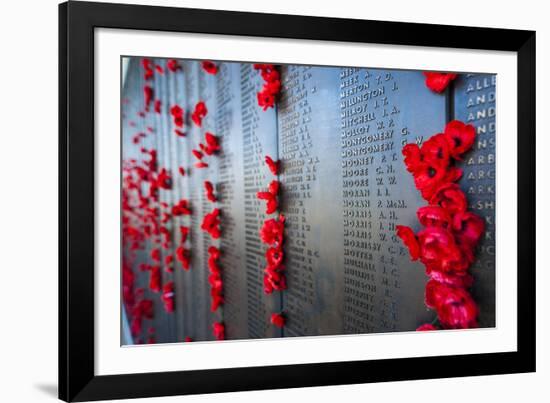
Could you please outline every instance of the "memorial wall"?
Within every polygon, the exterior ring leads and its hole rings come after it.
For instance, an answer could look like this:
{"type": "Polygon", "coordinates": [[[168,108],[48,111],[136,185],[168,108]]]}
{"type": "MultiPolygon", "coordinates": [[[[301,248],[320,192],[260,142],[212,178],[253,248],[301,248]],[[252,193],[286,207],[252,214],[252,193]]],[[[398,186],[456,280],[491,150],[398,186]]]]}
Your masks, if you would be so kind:
{"type": "Polygon", "coordinates": [[[266,84],[262,71],[253,64],[129,57],[122,92],[122,309],[126,309],[135,344],[413,331],[430,322],[441,328],[433,308],[426,305],[427,274],[424,260],[413,260],[409,248],[397,234],[398,225],[421,231],[417,210],[427,204],[403,160],[402,148],[409,143],[421,146],[433,136],[444,131],[448,122],[459,120],[476,128],[473,146],[453,163],[463,171],[457,183],[466,196],[468,210],[484,220],[483,233],[468,269],[474,281],[466,286],[477,306],[475,327],[495,327],[495,106],[496,75],[459,73],[441,93],[428,88],[422,71],[292,65],[276,66],[280,84],[272,107],[262,106],[258,96],[266,84]],[[267,220],[279,220],[284,217],[283,264],[273,273],[267,272],[269,248],[260,233],[267,220]],[[273,181],[278,181],[277,210],[266,214],[266,203],[257,193],[267,191],[273,181]],[[274,290],[265,290],[268,276],[280,276],[274,290]],[[267,155],[280,164],[276,173],[265,161],[267,155]],[[213,213],[212,226],[205,225],[205,217],[213,213]],[[284,323],[278,323],[273,314],[278,314],[284,323]],[[216,138],[208,143],[207,132],[216,138]],[[204,182],[213,184],[209,192],[204,182]]]}

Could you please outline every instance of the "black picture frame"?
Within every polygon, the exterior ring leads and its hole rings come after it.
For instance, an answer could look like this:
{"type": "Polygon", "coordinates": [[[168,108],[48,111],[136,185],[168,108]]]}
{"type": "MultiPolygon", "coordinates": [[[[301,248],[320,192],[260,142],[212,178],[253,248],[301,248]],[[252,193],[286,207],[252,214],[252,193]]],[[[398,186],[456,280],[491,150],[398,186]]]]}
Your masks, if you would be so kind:
{"type": "Polygon", "coordinates": [[[68,401],[81,401],[330,385],[529,372],[535,372],[535,32],[516,30],[282,15],[70,1],[59,5],[59,352],[59,398],[68,401]],[[507,51],[517,52],[518,90],[518,246],[517,277],[518,285],[517,352],[495,353],[293,365],[98,376],[94,371],[94,28],[114,28],[351,42],[507,51]]]}

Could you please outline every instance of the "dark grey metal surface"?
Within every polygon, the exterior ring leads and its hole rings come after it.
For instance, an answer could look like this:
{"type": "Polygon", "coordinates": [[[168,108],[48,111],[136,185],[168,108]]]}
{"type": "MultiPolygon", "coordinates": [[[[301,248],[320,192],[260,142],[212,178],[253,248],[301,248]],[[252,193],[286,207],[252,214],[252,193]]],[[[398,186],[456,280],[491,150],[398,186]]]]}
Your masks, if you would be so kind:
{"type": "Polygon", "coordinates": [[[475,278],[473,289],[473,295],[480,308],[479,327],[495,327],[495,278],[496,274],[495,257],[496,165],[495,159],[496,149],[496,88],[497,76],[488,74],[473,74],[458,77],[454,90],[454,117],[476,127],[477,138],[472,151],[468,153],[461,167],[464,172],[460,185],[467,195],[471,210],[485,219],[486,228],[485,235],[480,242],[476,256],[476,261],[470,270],[475,278]]]}
{"type": "Polygon", "coordinates": [[[141,340],[147,339],[147,328],[154,325],[157,342],[178,342],[189,336],[195,341],[214,340],[212,325],[216,320],[225,322],[227,339],[401,331],[412,330],[436,316],[424,305],[424,289],[427,279],[422,264],[412,262],[395,232],[395,224],[408,225],[418,231],[417,208],[426,204],[415,189],[412,177],[405,169],[400,149],[407,143],[419,143],[444,129],[446,122],[454,117],[477,126],[479,139],[462,166],[466,174],[460,184],[467,193],[473,210],[487,219],[487,231],[472,271],[476,278],[473,294],[480,307],[480,325],[494,327],[495,281],[494,252],[494,90],[493,76],[462,76],[446,94],[435,94],[426,88],[422,72],[387,70],[297,66],[282,66],[282,92],[276,108],[263,111],[257,104],[256,94],[264,85],[259,72],[246,63],[218,63],[218,75],[208,75],[196,61],[179,61],[183,68],[175,73],[167,71],[165,59],[154,60],[165,69],[165,75],[154,74],[155,97],[162,100],[162,114],[148,113],[144,119],[136,116],[143,107],[143,71],[138,58],[131,60],[123,96],[130,102],[123,106],[123,158],[144,158],[130,138],[139,131],[148,133],[141,145],[158,149],[159,166],[168,168],[173,178],[173,190],[160,192],[161,200],[171,206],[184,197],[191,202],[193,215],[173,218],[167,225],[172,235],[171,254],[180,245],[180,225],[192,227],[186,246],[191,249],[191,269],[185,272],[174,258],[174,273],[163,272],[163,282],[174,280],[176,312],[166,314],[159,296],[148,289],[149,273],[139,272],[138,263],[149,261],[150,242],[134,261],[137,283],[155,303],[155,320],[145,322],[141,340]],[[288,290],[267,295],[263,291],[266,246],[261,243],[259,231],[266,216],[264,202],[256,198],[257,191],[266,189],[270,181],[277,178],[265,167],[264,156],[282,159],[280,209],[287,219],[285,230],[285,262],[288,290]],[[226,304],[213,313],[210,309],[210,287],[208,283],[207,250],[213,244],[222,250],[221,264],[226,304]],[[218,156],[206,157],[209,168],[197,169],[191,151],[203,141],[206,130],[220,137],[222,149],[218,156]],[[215,207],[222,209],[222,239],[214,240],[200,229],[203,217],[215,207]],[[185,138],[175,136],[169,108],[176,103],[186,111],[185,138]],[[199,130],[189,117],[199,99],[205,102],[209,111],[199,130]],[[282,331],[270,324],[270,314],[283,311],[288,321],[282,331]],[[205,199],[204,180],[212,181],[219,202],[213,203],[205,199]],[[187,172],[183,178],[177,170],[181,165],[187,172]],[[147,126],[155,127],[153,134],[147,132],[147,126]]]}
{"type": "Polygon", "coordinates": [[[289,289],[283,293],[285,314],[288,320],[284,330],[284,336],[316,335],[341,333],[343,317],[343,278],[341,269],[342,243],[341,189],[342,183],[340,172],[339,103],[339,69],[302,66],[284,66],[282,70],[283,86],[278,114],[279,136],[279,156],[282,162],[281,182],[282,186],[282,212],[286,216],[285,261],[289,289]]]}
{"type": "Polygon", "coordinates": [[[243,164],[243,142],[241,116],[241,93],[240,84],[241,78],[240,65],[236,63],[221,63],[216,78],[217,95],[213,105],[215,105],[215,130],[221,141],[221,150],[219,154],[218,175],[218,181],[215,187],[220,207],[223,213],[221,220],[223,235],[220,243],[222,254],[220,262],[223,272],[225,304],[223,310],[226,329],[226,337],[230,339],[248,338],[248,302],[246,285],[245,256],[245,220],[244,197],[243,164]]]}
{"type": "Polygon", "coordinates": [[[267,247],[261,243],[259,232],[265,219],[269,218],[265,213],[265,203],[256,197],[257,191],[266,190],[270,181],[276,179],[265,165],[264,160],[266,155],[277,156],[277,126],[275,110],[271,108],[264,112],[257,104],[257,92],[261,90],[263,83],[259,72],[249,64],[240,64],[241,117],[243,145],[243,152],[244,216],[245,263],[242,269],[246,271],[246,284],[248,316],[248,338],[276,337],[280,335],[280,330],[271,325],[269,321],[271,314],[281,310],[281,295],[276,292],[271,295],[266,295],[263,290],[263,278],[266,265],[265,254],[267,247]]]}

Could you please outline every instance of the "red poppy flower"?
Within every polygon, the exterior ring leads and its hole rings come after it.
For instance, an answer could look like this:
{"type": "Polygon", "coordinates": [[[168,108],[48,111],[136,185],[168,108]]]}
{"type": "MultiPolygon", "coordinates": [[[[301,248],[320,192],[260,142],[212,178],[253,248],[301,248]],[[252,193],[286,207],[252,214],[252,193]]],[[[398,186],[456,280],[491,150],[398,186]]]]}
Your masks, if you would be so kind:
{"type": "Polygon", "coordinates": [[[218,137],[213,134],[209,132],[205,133],[206,146],[204,150],[207,155],[211,155],[221,149],[218,137]]]}
{"type": "Polygon", "coordinates": [[[189,227],[181,226],[180,227],[181,241],[180,241],[182,244],[186,242],[188,234],[189,234],[189,227]]]}
{"type": "Polygon", "coordinates": [[[279,94],[281,87],[281,83],[278,79],[274,81],[266,82],[263,87],[262,92],[270,93],[271,94],[275,97],[279,94]]]}
{"type": "Polygon", "coordinates": [[[152,67],[152,63],[151,59],[147,58],[142,58],[141,63],[144,69],[151,69],[152,67]]]}
{"type": "Polygon", "coordinates": [[[206,116],[207,112],[208,112],[205,104],[203,101],[199,101],[195,106],[194,112],[193,112],[191,117],[193,121],[198,127],[202,127],[202,119],[206,116]]]}
{"type": "Polygon", "coordinates": [[[420,164],[410,169],[415,169],[414,174],[413,172],[415,185],[425,199],[429,199],[435,191],[445,180],[447,173],[446,167],[442,167],[434,164],[430,164],[422,161],[420,164]]]}
{"type": "Polygon", "coordinates": [[[258,105],[265,111],[269,108],[273,108],[275,104],[275,98],[274,94],[264,88],[263,90],[257,93],[257,97],[258,105]]]}
{"type": "Polygon", "coordinates": [[[280,161],[275,161],[269,156],[265,156],[265,162],[272,173],[273,175],[277,175],[279,170],[280,165],[280,161]]]}
{"type": "Polygon", "coordinates": [[[185,176],[185,170],[184,168],[180,166],[178,169],[179,172],[181,176],[185,176]]]}
{"type": "Polygon", "coordinates": [[[144,103],[145,111],[149,112],[151,102],[152,102],[154,94],[153,88],[149,85],[145,85],[143,89],[144,95],[144,103]]]}
{"type": "Polygon", "coordinates": [[[283,250],[280,248],[271,247],[267,249],[266,254],[266,260],[269,267],[272,268],[276,269],[280,267],[282,263],[284,256],[283,250]]]}
{"type": "Polygon", "coordinates": [[[182,199],[176,205],[172,206],[172,215],[175,216],[187,215],[191,215],[191,211],[190,209],[188,200],[184,199],[182,199]]]}
{"type": "Polygon", "coordinates": [[[484,232],[485,228],[485,221],[479,216],[471,212],[459,212],[454,215],[452,225],[453,231],[458,240],[461,245],[469,246],[473,248],[477,244],[484,232]]]}
{"type": "Polygon", "coordinates": [[[184,270],[189,270],[190,266],[190,251],[182,246],[179,246],[176,250],[176,259],[181,263],[184,270]]]}
{"type": "Polygon", "coordinates": [[[184,121],[184,110],[178,105],[173,105],[170,110],[170,114],[172,115],[174,123],[175,126],[179,127],[183,127],[184,121]]]}
{"type": "Polygon", "coordinates": [[[223,323],[221,322],[215,322],[213,325],[213,333],[216,339],[219,340],[224,340],[225,338],[225,327],[223,323]]]}
{"type": "Polygon", "coordinates": [[[280,183],[274,179],[270,184],[267,192],[257,192],[257,198],[262,200],[266,200],[266,214],[270,214],[274,213],[277,209],[278,205],[277,200],[277,196],[279,189],[280,183]]]}
{"type": "Polygon", "coordinates": [[[426,227],[430,227],[431,226],[448,228],[451,222],[451,218],[447,210],[439,206],[426,206],[420,207],[417,211],[417,216],[421,224],[426,227]]]}
{"type": "Polygon", "coordinates": [[[161,289],[161,267],[159,266],[151,266],[150,276],[149,287],[153,292],[159,292],[161,289]]]}
{"type": "Polygon", "coordinates": [[[192,342],[193,340],[191,337],[187,336],[184,338],[184,342],[192,342]]]}
{"type": "Polygon", "coordinates": [[[154,102],[154,109],[156,113],[160,114],[161,112],[161,100],[157,99],[154,102]]]}
{"type": "Polygon", "coordinates": [[[163,73],[164,75],[164,70],[162,66],[158,65],[155,65],[155,68],[158,73],[162,75],[163,73]]]}
{"type": "Polygon", "coordinates": [[[279,73],[272,64],[270,67],[262,69],[261,75],[263,79],[266,83],[269,83],[280,82],[280,77],[279,73]]]}
{"type": "Polygon", "coordinates": [[[283,328],[285,324],[286,321],[284,316],[282,315],[284,314],[273,313],[270,320],[273,325],[279,328],[283,328]]]}
{"type": "Polygon", "coordinates": [[[203,62],[202,60],[202,68],[209,74],[213,74],[215,75],[218,71],[218,67],[212,62],[208,60],[204,60],[203,62]]]}
{"type": "Polygon", "coordinates": [[[175,134],[179,137],[185,137],[186,135],[186,133],[178,129],[174,129],[175,134]]]}
{"type": "Polygon", "coordinates": [[[161,298],[164,304],[164,308],[166,312],[170,313],[174,312],[174,282],[172,281],[168,281],[170,282],[165,283],[163,287],[163,292],[161,296],[161,298]]]}
{"type": "Polygon", "coordinates": [[[431,324],[424,324],[420,326],[415,330],[418,331],[427,331],[438,330],[438,328],[431,324]]]}
{"type": "Polygon", "coordinates": [[[220,211],[217,207],[210,213],[206,214],[203,220],[201,227],[202,230],[210,234],[214,239],[218,239],[220,237],[221,233],[219,226],[220,224],[220,219],[219,217],[220,211]]]}
{"type": "Polygon", "coordinates": [[[205,162],[202,161],[195,163],[194,166],[199,169],[203,168],[207,168],[209,165],[205,162]]]}
{"type": "Polygon", "coordinates": [[[426,72],[425,72],[423,73],[426,78],[425,84],[428,88],[433,91],[439,93],[443,92],[447,87],[451,81],[457,77],[457,74],[451,73],[426,72]]]}
{"type": "Polygon", "coordinates": [[[448,211],[452,215],[461,212],[465,212],[467,208],[467,201],[466,197],[460,188],[456,183],[448,183],[443,185],[438,188],[430,199],[430,203],[433,205],[438,205],[442,207],[448,211]]]}
{"type": "Polygon", "coordinates": [[[463,154],[471,149],[474,143],[476,134],[474,126],[466,124],[458,120],[454,120],[446,124],[444,136],[449,145],[450,153],[456,160],[461,160],[463,154]]]}
{"type": "Polygon", "coordinates": [[[208,249],[209,256],[216,260],[220,258],[221,254],[221,251],[216,247],[212,245],[208,249]]]}
{"type": "Polygon", "coordinates": [[[411,258],[413,261],[417,260],[420,256],[420,246],[416,237],[413,231],[410,227],[398,225],[396,227],[397,232],[396,233],[398,237],[402,239],[404,243],[407,247],[409,251],[411,258]]]}
{"type": "Polygon", "coordinates": [[[209,266],[211,273],[208,277],[208,282],[211,287],[211,295],[215,295],[217,294],[221,295],[221,291],[223,287],[223,282],[221,276],[221,271],[214,261],[209,261],[209,266]]]}
{"type": "Polygon", "coordinates": [[[209,181],[205,181],[204,184],[207,199],[212,202],[216,202],[217,199],[216,198],[213,192],[214,192],[214,188],[213,184],[209,181]]]}
{"type": "Polygon", "coordinates": [[[274,290],[278,291],[282,291],[286,289],[286,278],[282,270],[285,269],[281,266],[277,269],[273,267],[268,266],[264,271],[264,293],[271,294],[274,290]]]}
{"type": "Polygon", "coordinates": [[[172,180],[171,176],[168,171],[164,168],[162,168],[157,177],[156,182],[156,186],[162,189],[166,189],[168,190],[172,188],[172,180]]]}
{"type": "Polygon", "coordinates": [[[285,218],[281,213],[278,219],[269,219],[265,221],[260,231],[260,236],[263,242],[270,245],[274,244],[279,246],[282,245],[284,229],[284,224],[285,218]]]}
{"type": "Polygon", "coordinates": [[[152,61],[151,60],[147,58],[143,58],[142,61],[142,65],[144,69],[144,79],[147,80],[151,79],[152,78],[154,73],[152,61]]]}
{"type": "Polygon", "coordinates": [[[423,146],[420,148],[422,160],[427,162],[433,165],[436,165],[445,168],[449,165],[450,156],[450,152],[448,143],[447,139],[445,135],[440,133],[431,137],[421,145],[423,146]]]}
{"type": "Polygon", "coordinates": [[[169,59],[166,65],[169,70],[174,73],[181,69],[181,66],[176,59],[169,59]]]}
{"type": "Polygon", "coordinates": [[[269,193],[270,193],[275,196],[278,194],[280,186],[280,182],[276,180],[274,180],[270,182],[268,189],[269,193]]]}
{"type": "Polygon", "coordinates": [[[464,288],[456,287],[451,287],[432,280],[428,283],[432,283],[429,289],[430,294],[428,294],[428,287],[426,298],[437,311],[439,320],[443,327],[447,328],[456,329],[474,328],[477,327],[478,308],[471,296],[464,288]]]}
{"type": "Polygon", "coordinates": [[[152,249],[150,255],[151,253],[151,258],[155,261],[160,262],[161,258],[161,254],[160,249],[156,248],[154,249],[152,249]]]}
{"type": "Polygon", "coordinates": [[[461,272],[467,270],[470,263],[470,260],[456,244],[453,234],[447,229],[439,227],[428,227],[418,233],[417,237],[420,247],[420,258],[422,262],[433,270],[445,272],[461,272]]]}

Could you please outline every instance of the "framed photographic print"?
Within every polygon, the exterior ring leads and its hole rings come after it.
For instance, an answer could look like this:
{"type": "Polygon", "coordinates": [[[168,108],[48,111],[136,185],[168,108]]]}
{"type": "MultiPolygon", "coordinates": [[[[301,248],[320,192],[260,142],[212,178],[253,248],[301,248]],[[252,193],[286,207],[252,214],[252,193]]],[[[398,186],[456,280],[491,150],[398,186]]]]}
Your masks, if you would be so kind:
{"type": "Polygon", "coordinates": [[[527,31],[69,1],[60,5],[60,227],[59,398],[78,401],[525,372],[535,371],[535,32],[527,31]]]}

